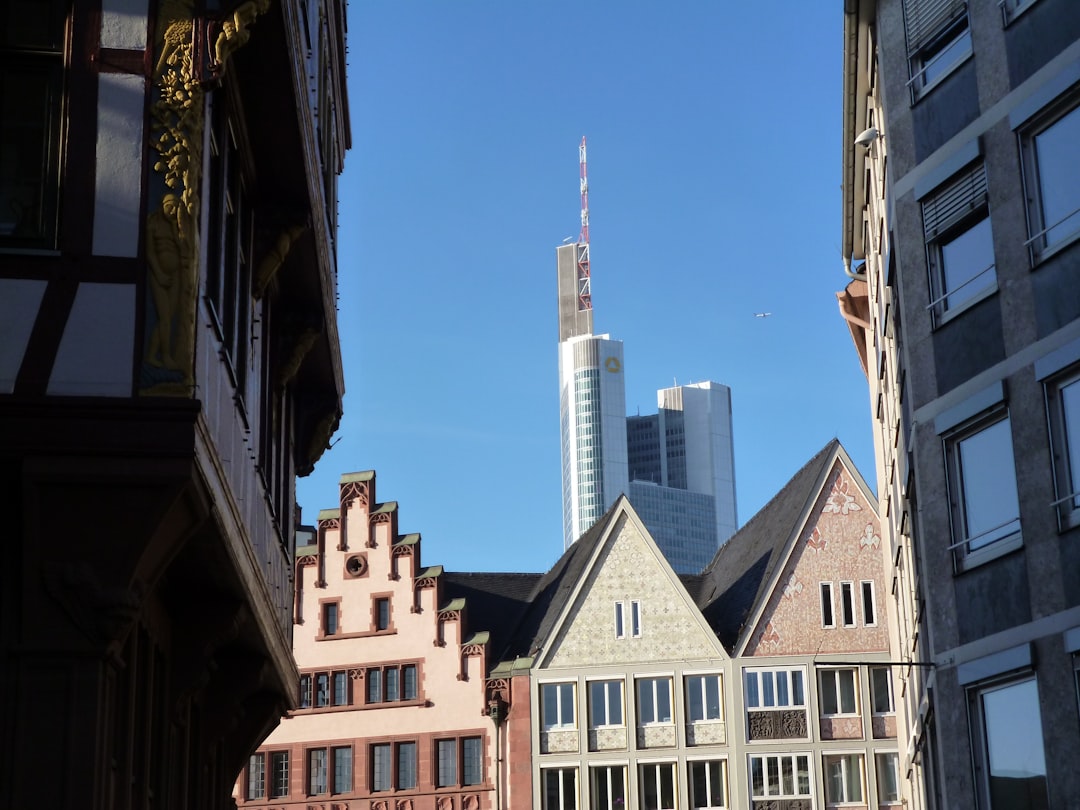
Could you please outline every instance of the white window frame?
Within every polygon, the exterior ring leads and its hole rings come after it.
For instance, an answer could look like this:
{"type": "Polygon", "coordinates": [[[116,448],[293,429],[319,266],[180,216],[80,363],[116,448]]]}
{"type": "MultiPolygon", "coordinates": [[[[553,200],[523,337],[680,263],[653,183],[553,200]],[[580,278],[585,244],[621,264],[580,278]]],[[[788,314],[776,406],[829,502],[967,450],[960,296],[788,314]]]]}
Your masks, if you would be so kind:
{"type": "Polygon", "coordinates": [[[589,805],[592,810],[621,810],[630,799],[630,789],[628,777],[628,768],[626,762],[620,763],[595,763],[589,765],[589,805]],[[612,774],[620,770],[622,774],[624,805],[618,805],[612,801],[612,774]],[[605,779],[608,789],[608,802],[606,807],[597,800],[596,791],[597,778],[602,770],[605,774],[605,779]]]}
{"type": "Polygon", "coordinates": [[[843,717],[858,716],[860,712],[860,703],[859,698],[860,688],[858,667],[835,667],[820,669],[818,673],[819,677],[819,699],[820,717],[843,717]],[[850,676],[851,692],[850,696],[852,704],[849,711],[844,711],[842,684],[843,676],[850,676]],[[825,708],[825,697],[827,692],[831,692],[834,699],[836,712],[827,712],[825,708]]]}
{"type": "Polygon", "coordinates": [[[675,711],[673,689],[673,679],[671,675],[647,675],[635,677],[635,691],[637,699],[637,723],[642,726],[651,725],[670,725],[674,723],[675,711]],[[653,717],[649,719],[644,718],[642,694],[646,687],[651,694],[651,698],[653,717]],[[667,694],[667,706],[669,715],[668,719],[661,719],[659,715],[660,697],[665,686],[667,694]]]}
{"type": "Polygon", "coordinates": [[[744,697],[747,709],[758,711],[806,709],[806,667],[757,667],[743,668],[744,697]],[[802,701],[798,703],[791,700],[795,692],[795,673],[799,676],[799,689],[802,693],[802,701]],[[772,679],[773,706],[764,703],[767,690],[765,686],[772,679]],[[778,703],[781,683],[789,698],[789,702],[778,703]],[[757,685],[755,702],[751,702],[751,677],[757,685]]]}
{"type": "Polygon", "coordinates": [[[616,601],[614,604],[614,616],[615,638],[620,639],[626,638],[625,609],[624,601],[616,601]]]}
{"type": "Polygon", "coordinates": [[[1002,15],[1003,27],[1008,27],[1013,21],[1030,8],[1036,4],[1037,0],[998,0],[998,4],[1001,9],[1002,15]]]}
{"type": "Polygon", "coordinates": [[[873,627],[877,626],[876,583],[872,580],[861,580],[859,585],[863,625],[867,627],[873,627]]]}
{"type": "Polygon", "coordinates": [[[644,810],[676,810],[679,806],[679,783],[677,771],[677,762],[669,760],[663,761],[638,761],[638,805],[644,810]],[[653,808],[647,805],[645,799],[645,790],[646,774],[649,770],[657,781],[657,807],[653,808]],[[666,775],[670,781],[670,804],[663,802],[663,786],[661,780],[666,775]]]}
{"type": "Polygon", "coordinates": [[[857,618],[854,581],[842,581],[840,584],[840,595],[841,623],[844,628],[852,628],[857,626],[857,618]]]}
{"type": "Polygon", "coordinates": [[[882,716],[891,714],[895,714],[895,694],[891,667],[887,665],[880,666],[870,666],[868,670],[868,675],[871,697],[871,705],[872,713],[877,716],[882,716]],[[887,692],[889,710],[883,712],[878,710],[877,703],[877,697],[879,693],[874,673],[879,671],[885,673],[885,684],[887,692]]]}
{"type": "Polygon", "coordinates": [[[875,751],[876,794],[878,805],[899,804],[903,802],[903,793],[901,785],[899,751],[875,751]],[[891,798],[884,795],[885,780],[881,777],[887,767],[893,774],[893,780],[896,790],[896,798],[891,798]]]}
{"type": "Polygon", "coordinates": [[[626,717],[625,692],[625,680],[618,678],[606,678],[598,677],[587,682],[587,703],[589,729],[610,728],[620,728],[625,727],[626,717]],[[618,695],[621,718],[619,722],[615,723],[606,722],[602,723],[594,723],[593,685],[603,684],[604,689],[603,714],[605,720],[610,721],[610,698],[609,693],[612,688],[618,689],[618,695]]]}
{"type": "MultiPolygon", "coordinates": [[[[1032,268],[1036,267],[1039,263],[1080,239],[1080,192],[1075,192],[1070,204],[1075,203],[1078,207],[1055,222],[1046,223],[1042,207],[1042,183],[1035,141],[1066,119],[1075,116],[1080,117],[1080,93],[1073,91],[1049,104],[1045,109],[1024,122],[1018,130],[1022,171],[1024,182],[1029,237],[1024,245],[1028,248],[1032,268]],[[1067,229],[1062,236],[1051,243],[1047,240],[1050,232],[1071,221],[1071,231],[1067,229]]],[[[1073,124],[1080,126],[1079,119],[1073,124]]]]}
{"type": "MultiPolygon", "coordinates": [[[[952,527],[952,543],[949,548],[954,552],[954,563],[958,572],[995,558],[1022,546],[1022,535],[1010,416],[1007,408],[1001,407],[984,416],[964,424],[943,437],[952,527]],[[969,520],[968,509],[972,500],[965,484],[962,445],[972,439],[994,429],[1000,430],[1003,426],[1008,442],[1008,463],[994,464],[993,471],[1010,476],[1016,503],[1016,517],[971,536],[968,526],[969,520]]],[[[996,449],[1002,453],[1006,452],[1004,447],[996,449]]]]}
{"type": "Polygon", "coordinates": [[[559,680],[561,681],[544,681],[539,684],[540,700],[540,719],[542,731],[553,731],[572,730],[577,728],[577,713],[576,709],[577,697],[577,684],[573,681],[559,680]],[[547,690],[554,688],[554,697],[556,704],[556,714],[559,721],[549,726],[546,719],[546,708],[550,699],[547,690]],[[569,687],[569,722],[565,722],[565,687],[569,687]]]}
{"type": "Polygon", "coordinates": [[[826,629],[834,629],[836,626],[836,618],[835,603],[833,593],[833,583],[828,581],[821,581],[820,586],[821,618],[821,626],[826,629]]]}
{"type": "Polygon", "coordinates": [[[630,634],[632,638],[639,638],[642,636],[642,621],[641,602],[638,600],[630,600],[630,607],[631,619],[630,634]]]}
{"type": "Polygon", "coordinates": [[[811,754],[807,752],[778,754],[748,754],[748,788],[752,802],[759,799],[808,799],[814,795],[814,771],[811,754]],[[805,764],[807,783],[805,792],[799,790],[797,765],[801,759],[805,764]],[[784,765],[785,760],[789,763],[794,792],[785,792],[783,783],[784,765]],[[756,792],[753,778],[755,761],[761,761],[762,792],[756,792]],[[771,761],[776,763],[775,771],[776,777],[775,783],[770,768],[771,761]]]}
{"type": "Polygon", "coordinates": [[[848,751],[831,752],[824,754],[822,760],[822,768],[826,805],[831,807],[851,804],[865,806],[867,793],[866,786],[866,778],[865,757],[862,752],[848,751]],[[833,781],[830,766],[834,762],[840,765],[840,774],[841,780],[840,787],[842,795],[838,797],[831,794],[833,781]],[[856,785],[859,791],[859,796],[847,795],[852,784],[851,780],[853,776],[857,778],[856,785]],[[859,770],[857,774],[852,773],[853,766],[859,770]]]}
{"type": "Polygon", "coordinates": [[[973,52],[967,4],[959,0],[947,4],[937,3],[932,0],[905,0],[903,5],[910,78],[908,82],[912,105],[923,97],[970,58],[973,52]],[[941,72],[928,79],[928,73],[935,71],[940,64],[941,72]]]}
{"type": "Polygon", "coordinates": [[[729,807],[727,761],[726,757],[711,757],[707,758],[692,758],[687,760],[687,768],[686,775],[687,781],[688,807],[692,810],[725,810],[729,807]],[[706,798],[710,803],[702,804],[698,803],[699,797],[695,794],[693,772],[695,766],[705,766],[706,798]],[[718,792],[721,804],[711,804],[711,797],[715,793],[714,789],[712,769],[713,764],[717,766],[718,776],[720,783],[718,792]]]}
{"type": "Polygon", "coordinates": [[[1075,366],[1047,380],[1044,385],[1055,487],[1055,499],[1052,506],[1056,509],[1059,529],[1064,530],[1080,525],[1080,418],[1071,424],[1064,402],[1064,393],[1069,390],[1071,396],[1080,396],[1080,366],[1075,366]]]}
{"type": "Polygon", "coordinates": [[[724,705],[723,676],[719,673],[713,672],[684,673],[687,698],[686,712],[688,721],[692,723],[722,722],[725,716],[724,705]],[[709,681],[715,681],[718,695],[718,702],[717,713],[715,717],[710,717],[707,686],[709,681]],[[693,717],[691,694],[694,692],[694,680],[700,681],[696,684],[701,703],[702,717],[698,718],[693,717]]]}
{"type": "Polygon", "coordinates": [[[540,774],[540,781],[541,803],[542,810],[578,810],[581,806],[579,771],[579,766],[555,765],[548,767],[541,767],[540,774]],[[558,773],[558,797],[552,797],[548,795],[546,777],[552,773],[558,773]],[[570,775],[572,784],[568,795],[564,777],[570,775]],[[549,800],[555,798],[554,802],[549,800]]]}

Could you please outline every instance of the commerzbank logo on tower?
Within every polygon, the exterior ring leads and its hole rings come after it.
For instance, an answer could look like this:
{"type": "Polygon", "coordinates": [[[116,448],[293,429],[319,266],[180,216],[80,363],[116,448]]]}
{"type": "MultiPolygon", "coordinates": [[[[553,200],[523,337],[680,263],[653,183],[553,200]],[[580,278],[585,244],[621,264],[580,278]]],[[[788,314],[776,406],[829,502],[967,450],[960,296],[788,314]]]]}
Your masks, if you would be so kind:
{"type": "Polygon", "coordinates": [[[621,364],[617,356],[608,356],[605,361],[605,369],[611,373],[617,373],[621,371],[621,364]]]}

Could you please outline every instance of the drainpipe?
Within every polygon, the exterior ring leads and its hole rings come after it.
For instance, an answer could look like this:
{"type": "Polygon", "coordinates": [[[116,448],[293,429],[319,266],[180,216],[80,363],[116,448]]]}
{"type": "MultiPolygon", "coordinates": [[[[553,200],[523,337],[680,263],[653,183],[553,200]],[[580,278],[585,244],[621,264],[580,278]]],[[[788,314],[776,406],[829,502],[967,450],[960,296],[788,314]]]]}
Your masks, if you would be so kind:
{"type": "Polygon", "coordinates": [[[500,729],[505,719],[506,705],[499,697],[495,697],[488,702],[488,714],[494,722],[495,730],[495,810],[502,810],[500,784],[501,786],[501,777],[500,764],[502,760],[500,729]]]}

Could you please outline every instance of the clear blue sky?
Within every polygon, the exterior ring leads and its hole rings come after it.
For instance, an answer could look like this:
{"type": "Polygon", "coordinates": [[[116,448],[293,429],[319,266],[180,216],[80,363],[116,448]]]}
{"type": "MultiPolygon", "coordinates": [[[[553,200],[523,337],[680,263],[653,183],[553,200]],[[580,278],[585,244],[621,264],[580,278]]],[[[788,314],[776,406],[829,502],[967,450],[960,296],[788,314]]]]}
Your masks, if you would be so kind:
{"type": "Polygon", "coordinates": [[[742,526],[830,439],[838,436],[875,489],[868,389],[833,293],[845,286],[840,253],[842,3],[781,0],[772,3],[516,0],[352,0],[349,9],[348,79],[353,144],[341,182],[339,322],[346,377],[345,413],[333,447],[297,489],[306,522],[337,502],[340,474],[375,468],[378,499],[399,501],[400,531],[422,533],[424,562],[459,571],[545,571],[562,551],[557,371],[556,246],[579,231],[578,143],[588,137],[594,328],[624,341],[628,410],[655,413],[655,390],[673,384],[713,379],[732,387],[739,520],[742,526]]]}

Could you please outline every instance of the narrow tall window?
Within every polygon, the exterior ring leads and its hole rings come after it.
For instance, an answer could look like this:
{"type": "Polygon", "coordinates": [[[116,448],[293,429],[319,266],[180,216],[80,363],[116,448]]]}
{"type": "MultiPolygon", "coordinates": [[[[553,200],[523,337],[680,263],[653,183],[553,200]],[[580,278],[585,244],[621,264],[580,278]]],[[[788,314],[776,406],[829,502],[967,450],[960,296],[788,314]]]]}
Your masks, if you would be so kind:
{"type": "Polygon", "coordinates": [[[648,763],[640,766],[639,773],[640,782],[639,787],[642,810],[675,810],[676,806],[676,763],[648,763]]]}
{"type": "Polygon", "coordinates": [[[330,704],[329,685],[329,673],[318,673],[316,677],[315,707],[324,707],[330,704]]]}
{"type": "Polygon", "coordinates": [[[631,636],[637,638],[641,637],[642,633],[641,616],[641,608],[640,601],[636,600],[631,600],[631,636]]]}
{"type": "Polygon", "coordinates": [[[390,599],[385,597],[375,599],[375,621],[376,619],[375,630],[388,630],[390,626],[390,599]]]}
{"type": "Polygon", "coordinates": [[[299,689],[299,708],[308,708],[312,706],[312,676],[309,674],[301,675],[299,689]]]}
{"type": "Polygon", "coordinates": [[[690,797],[690,807],[694,810],[719,810],[727,807],[726,768],[726,762],[722,760],[706,760],[688,762],[690,797]]]}
{"type": "Polygon", "coordinates": [[[397,764],[398,772],[396,785],[398,789],[409,789],[417,787],[417,747],[415,742],[402,742],[397,745],[397,764]]]}
{"type": "Polygon", "coordinates": [[[851,627],[855,626],[854,586],[852,582],[841,582],[841,616],[844,627],[851,627]]]}
{"type": "Polygon", "coordinates": [[[863,793],[862,756],[851,754],[824,756],[824,774],[826,790],[826,800],[827,804],[858,803],[863,802],[863,793]]]}
{"type": "Polygon", "coordinates": [[[309,785],[309,795],[319,795],[327,792],[327,770],[326,749],[310,749],[308,753],[309,785]]]}
{"type": "Polygon", "coordinates": [[[577,776],[578,772],[576,768],[550,768],[542,770],[542,810],[578,810],[578,797],[577,776]]]}
{"type": "Polygon", "coordinates": [[[457,745],[457,739],[448,739],[436,741],[437,770],[436,779],[436,787],[442,787],[458,785],[457,745]]]}
{"type": "Polygon", "coordinates": [[[851,668],[822,670],[820,674],[820,685],[821,715],[851,715],[857,713],[857,680],[855,670],[851,668]]]}
{"type": "Polygon", "coordinates": [[[371,792],[377,792],[390,790],[392,785],[392,773],[391,746],[388,742],[371,745],[371,792]]]}
{"type": "Polygon", "coordinates": [[[352,792],[352,774],[353,752],[351,747],[333,747],[333,793],[338,794],[352,792]]]}
{"type": "Polygon", "coordinates": [[[348,696],[348,678],[347,673],[343,671],[333,673],[334,694],[333,701],[334,705],[339,706],[348,705],[349,701],[348,696]]]}
{"type": "Polygon", "coordinates": [[[626,805],[627,796],[626,785],[626,767],[610,765],[590,768],[590,788],[591,796],[590,807],[594,810],[622,810],[626,805]]]}
{"type": "Polygon", "coordinates": [[[266,793],[265,772],[265,754],[260,752],[250,756],[248,769],[246,798],[249,800],[265,798],[266,793]]]}
{"type": "Polygon", "coordinates": [[[886,714],[895,712],[894,705],[891,672],[888,666],[871,667],[869,671],[873,712],[877,714],[886,714]]]}
{"type": "Polygon", "coordinates": [[[901,802],[899,767],[899,758],[897,752],[876,753],[877,794],[879,804],[901,802]]]}
{"type": "Polygon", "coordinates": [[[289,753],[286,751],[280,751],[271,753],[272,781],[272,787],[271,794],[273,798],[283,798],[289,796],[289,753]]]}
{"type": "Polygon", "coordinates": [[[876,626],[876,620],[875,588],[873,580],[865,580],[860,583],[861,587],[861,591],[863,615],[863,624],[866,626],[876,626]]]}
{"type": "Polygon", "coordinates": [[[831,628],[835,627],[835,619],[833,611],[833,591],[831,582],[820,582],[822,627],[827,628],[831,628]]]}
{"type": "Polygon", "coordinates": [[[1080,372],[1074,367],[1064,374],[1058,376],[1046,385],[1046,399],[1049,416],[1056,489],[1056,504],[1060,528],[1068,528],[1080,524],[1080,372]]]}
{"type": "Polygon", "coordinates": [[[480,737],[467,737],[462,740],[462,784],[467,786],[482,784],[482,745],[480,737]]]}
{"type": "Polygon", "coordinates": [[[416,700],[418,693],[418,686],[417,667],[414,663],[402,666],[403,694],[403,700],[416,700]]]}
{"type": "Polygon", "coordinates": [[[624,614],[624,603],[620,601],[617,601],[614,606],[615,638],[620,639],[625,637],[624,614]]]}
{"type": "Polygon", "coordinates": [[[334,602],[323,604],[323,631],[324,635],[335,635],[338,631],[338,604],[334,602]]]}

